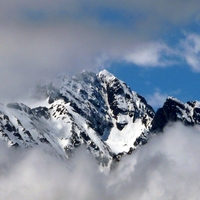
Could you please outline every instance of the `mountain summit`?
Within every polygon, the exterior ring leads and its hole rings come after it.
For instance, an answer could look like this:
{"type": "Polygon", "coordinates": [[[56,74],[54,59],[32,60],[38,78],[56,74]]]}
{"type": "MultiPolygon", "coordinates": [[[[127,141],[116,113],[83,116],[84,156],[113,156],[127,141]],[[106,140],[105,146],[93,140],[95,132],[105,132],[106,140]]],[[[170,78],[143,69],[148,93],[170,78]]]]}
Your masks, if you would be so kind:
{"type": "Polygon", "coordinates": [[[130,153],[139,146],[146,143],[150,134],[161,131],[169,121],[181,121],[187,125],[200,124],[200,102],[188,102],[185,104],[174,98],[169,97],[161,108],[155,113],[151,106],[147,104],[146,100],[141,96],[132,90],[123,82],[107,71],[104,70],[97,74],[85,71],[78,75],[72,77],[62,74],[57,77],[48,84],[37,86],[35,93],[37,104],[40,106],[30,106],[20,103],[10,103],[6,105],[0,105],[0,139],[7,142],[8,146],[13,147],[29,148],[38,145],[48,149],[56,155],[63,158],[68,158],[73,154],[73,150],[83,144],[95,157],[101,165],[108,166],[114,161],[119,161],[122,155],[130,153]]]}

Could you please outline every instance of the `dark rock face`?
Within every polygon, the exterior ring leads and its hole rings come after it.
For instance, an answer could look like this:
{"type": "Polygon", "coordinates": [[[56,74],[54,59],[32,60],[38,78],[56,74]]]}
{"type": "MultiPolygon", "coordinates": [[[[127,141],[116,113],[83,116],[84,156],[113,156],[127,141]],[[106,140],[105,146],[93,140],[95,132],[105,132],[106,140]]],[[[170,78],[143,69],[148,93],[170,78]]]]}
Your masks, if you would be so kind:
{"type": "Polygon", "coordinates": [[[60,90],[51,84],[51,88],[54,88],[55,92],[50,93],[51,104],[58,99],[64,99],[65,103],[69,103],[76,113],[87,119],[89,125],[102,137],[105,128],[113,126],[111,119],[105,119],[105,115],[107,114],[107,106],[105,100],[102,96],[101,92],[102,90],[102,86],[95,73],[90,72],[84,72],[79,75],[75,77],[62,77],[60,90]],[[53,98],[56,96],[58,98],[53,98]],[[68,90],[65,89],[68,88],[68,90]]]}
{"type": "Polygon", "coordinates": [[[33,115],[39,118],[44,117],[45,119],[49,119],[50,117],[50,115],[48,111],[48,108],[44,107],[40,107],[42,106],[31,109],[32,113],[33,113],[33,115]]]}
{"type": "Polygon", "coordinates": [[[158,132],[162,131],[166,124],[167,124],[168,120],[166,114],[167,113],[165,113],[163,108],[159,108],[156,113],[154,118],[153,118],[151,131],[154,132],[158,132]]]}
{"type": "Polygon", "coordinates": [[[123,130],[123,129],[128,123],[125,121],[120,121],[119,118],[120,115],[125,115],[129,116],[133,118],[132,122],[134,123],[136,119],[140,119],[143,118],[147,120],[145,121],[144,119],[145,126],[149,128],[149,119],[152,119],[155,113],[154,112],[153,108],[149,105],[147,103],[145,99],[141,96],[136,93],[132,92],[130,88],[123,82],[118,79],[107,72],[100,72],[98,76],[100,81],[103,86],[103,92],[107,98],[108,106],[111,111],[113,116],[116,120],[116,126],[119,130],[123,130]]]}
{"type": "Polygon", "coordinates": [[[122,96],[126,98],[124,91],[118,79],[115,78],[111,83],[112,84],[107,84],[107,88],[106,88],[108,96],[108,101],[110,108],[113,112],[115,119],[116,117],[119,113],[125,113],[126,111],[127,110],[123,110],[118,104],[118,100],[117,102],[116,97],[118,95],[122,96]]]}
{"type": "Polygon", "coordinates": [[[194,112],[193,117],[195,124],[200,124],[200,108],[194,108],[194,112]]]}
{"type": "Polygon", "coordinates": [[[191,126],[196,124],[200,124],[200,106],[197,102],[193,101],[185,103],[185,104],[176,99],[172,97],[168,97],[162,108],[159,108],[155,114],[155,117],[153,118],[151,131],[154,132],[158,132],[162,131],[165,126],[168,122],[174,122],[179,121],[188,126],[191,126]]]}

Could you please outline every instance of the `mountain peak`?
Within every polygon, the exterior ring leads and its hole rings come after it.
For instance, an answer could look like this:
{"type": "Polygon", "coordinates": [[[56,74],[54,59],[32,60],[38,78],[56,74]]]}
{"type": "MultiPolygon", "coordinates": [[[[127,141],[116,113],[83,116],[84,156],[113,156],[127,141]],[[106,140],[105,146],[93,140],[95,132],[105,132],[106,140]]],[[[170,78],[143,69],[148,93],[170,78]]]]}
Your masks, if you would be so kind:
{"type": "Polygon", "coordinates": [[[101,71],[96,75],[102,79],[112,79],[117,78],[115,76],[106,70],[105,69],[101,71]]]}
{"type": "Polygon", "coordinates": [[[114,76],[114,75],[110,73],[110,72],[105,69],[101,71],[97,74],[107,76],[109,77],[112,76],[114,76]]]}
{"type": "Polygon", "coordinates": [[[122,155],[130,153],[139,146],[147,143],[149,135],[153,132],[161,131],[168,122],[178,120],[182,122],[186,125],[200,124],[200,102],[192,101],[185,104],[173,97],[168,97],[162,108],[155,113],[151,107],[142,96],[133,91],[122,81],[106,70],[103,70],[97,74],[85,71],[78,75],[74,76],[61,75],[51,82],[38,88],[37,94],[45,97],[45,105],[41,101],[33,108],[20,103],[8,104],[8,106],[0,105],[0,139],[5,141],[10,146],[19,147],[32,147],[36,145],[49,146],[55,154],[64,158],[70,157],[74,149],[81,145],[85,146],[101,164],[108,166],[114,161],[119,161],[122,155]]]}

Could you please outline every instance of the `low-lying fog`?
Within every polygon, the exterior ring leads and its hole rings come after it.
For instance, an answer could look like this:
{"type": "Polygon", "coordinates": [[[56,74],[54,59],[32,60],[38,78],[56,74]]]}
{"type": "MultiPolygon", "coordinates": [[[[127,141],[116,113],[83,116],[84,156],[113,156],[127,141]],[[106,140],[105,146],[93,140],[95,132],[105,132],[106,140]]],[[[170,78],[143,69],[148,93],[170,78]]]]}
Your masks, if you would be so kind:
{"type": "Polygon", "coordinates": [[[147,145],[141,147],[130,155],[124,156],[117,167],[107,175],[100,172],[95,159],[86,152],[84,148],[79,148],[75,153],[73,158],[67,163],[39,149],[34,149],[27,151],[8,149],[2,141],[0,144],[0,199],[13,200],[42,200],[46,199],[51,200],[72,200],[70,199],[83,200],[89,199],[96,200],[108,199],[117,200],[130,200],[134,199],[147,200],[153,200],[160,199],[164,200],[179,199],[183,200],[194,199],[199,199],[200,193],[199,186],[200,188],[200,128],[196,126],[191,128],[177,123],[166,128],[163,133],[151,139],[147,145]]]}

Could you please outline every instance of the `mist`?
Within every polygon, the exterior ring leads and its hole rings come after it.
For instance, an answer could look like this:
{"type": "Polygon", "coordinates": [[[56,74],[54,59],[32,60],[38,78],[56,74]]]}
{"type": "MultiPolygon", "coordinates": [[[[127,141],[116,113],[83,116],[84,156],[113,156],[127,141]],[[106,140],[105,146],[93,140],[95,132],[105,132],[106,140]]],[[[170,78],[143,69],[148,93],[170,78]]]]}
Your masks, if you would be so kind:
{"type": "Polygon", "coordinates": [[[51,155],[38,148],[28,150],[28,151],[8,149],[2,141],[0,144],[0,199],[15,200],[22,199],[38,200],[43,199],[55,200],[70,199],[92,199],[96,200],[105,199],[137,199],[146,200],[165,199],[169,200],[174,199],[198,199],[200,194],[199,190],[200,182],[200,160],[199,156],[200,148],[200,127],[186,127],[181,124],[177,123],[170,125],[161,133],[151,138],[148,144],[139,148],[130,155],[123,157],[116,167],[108,174],[100,172],[96,160],[82,147],[77,149],[72,158],[66,161],[62,160],[51,155]]]}

